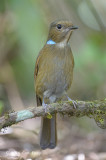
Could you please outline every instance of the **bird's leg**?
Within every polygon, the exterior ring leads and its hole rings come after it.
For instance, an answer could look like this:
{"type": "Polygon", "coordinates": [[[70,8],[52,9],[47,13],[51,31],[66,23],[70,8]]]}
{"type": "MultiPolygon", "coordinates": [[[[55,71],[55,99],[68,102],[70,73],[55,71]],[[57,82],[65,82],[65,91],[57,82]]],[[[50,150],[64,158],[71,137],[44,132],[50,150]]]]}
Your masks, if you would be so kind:
{"type": "Polygon", "coordinates": [[[44,97],[43,95],[43,100],[42,105],[46,113],[47,113],[47,110],[50,106],[44,102],[44,97]]]}
{"type": "Polygon", "coordinates": [[[70,100],[72,102],[75,109],[77,108],[76,105],[77,107],[77,103],[66,95],[66,96],[69,102],[70,100]]]}

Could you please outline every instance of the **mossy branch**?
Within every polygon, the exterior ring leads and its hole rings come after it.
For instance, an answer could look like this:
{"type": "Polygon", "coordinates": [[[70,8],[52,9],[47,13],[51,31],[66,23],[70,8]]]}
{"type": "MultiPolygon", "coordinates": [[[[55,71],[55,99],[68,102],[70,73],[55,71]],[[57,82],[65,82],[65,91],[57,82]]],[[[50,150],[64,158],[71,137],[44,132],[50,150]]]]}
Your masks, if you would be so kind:
{"type": "Polygon", "coordinates": [[[47,113],[45,113],[44,109],[41,105],[41,107],[31,107],[25,110],[23,110],[16,112],[11,113],[7,113],[2,117],[0,119],[0,129],[4,128],[5,127],[10,126],[17,123],[27,119],[29,119],[37,117],[47,116],[49,118],[52,116],[49,116],[55,113],[61,113],[62,115],[66,115],[70,116],[79,117],[87,116],[91,118],[94,118],[96,122],[99,127],[105,129],[106,127],[106,99],[102,100],[98,100],[85,102],[86,101],[76,101],[76,109],[74,108],[72,102],[68,101],[58,103],[50,104],[47,110],[47,113]]]}

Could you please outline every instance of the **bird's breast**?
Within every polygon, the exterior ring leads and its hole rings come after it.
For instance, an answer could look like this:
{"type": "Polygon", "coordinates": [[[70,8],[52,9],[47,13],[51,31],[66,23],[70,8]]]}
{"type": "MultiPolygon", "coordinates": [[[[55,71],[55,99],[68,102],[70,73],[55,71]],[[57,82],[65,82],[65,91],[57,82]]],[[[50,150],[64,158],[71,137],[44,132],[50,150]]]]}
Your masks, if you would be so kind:
{"type": "Polygon", "coordinates": [[[46,92],[44,91],[48,90],[53,94],[60,94],[69,88],[71,84],[73,75],[73,65],[74,63],[72,54],[71,50],[69,46],[62,48],[60,48],[54,45],[54,46],[49,47],[45,48],[42,55],[40,64],[39,65],[39,69],[36,81],[38,82],[36,88],[38,90],[40,90],[40,92],[46,92]]]}

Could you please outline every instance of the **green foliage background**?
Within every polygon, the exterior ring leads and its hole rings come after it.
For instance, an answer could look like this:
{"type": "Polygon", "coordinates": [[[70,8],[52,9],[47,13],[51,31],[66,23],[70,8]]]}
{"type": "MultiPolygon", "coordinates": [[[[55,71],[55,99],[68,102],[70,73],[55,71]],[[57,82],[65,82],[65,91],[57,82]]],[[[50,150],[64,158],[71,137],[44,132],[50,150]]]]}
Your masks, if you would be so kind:
{"type": "MultiPolygon", "coordinates": [[[[36,0],[4,0],[0,2],[0,18],[4,17],[6,20],[4,29],[1,33],[0,41],[2,41],[2,37],[5,36],[4,48],[7,48],[5,60],[1,61],[4,65],[7,60],[12,68],[16,83],[18,87],[19,92],[21,96],[22,100],[28,103],[33,100],[35,101],[34,84],[34,70],[36,58],[40,50],[45,43],[47,37],[49,25],[51,22],[57,19],[67,19],[72,20],[73,24],[78,25],[80,30],[75,31],[73,34],[70,42],[74,56],[75,60],[74,78],[71,90],[69,92],[70,97],[74,99],[86,100],[97,99],[104,99],[106,92],[106,31],[106,24],[103,23],[103,17],[101,18],[100,10],[95,9],[92,3],[88,1],[66,0],[59,1],[45,0],[46,1],[36,0]]],[[[4,54],[2,50],[0,50],[1,57],[4,54]]],[[[105,10],[103,7],[103,15],[105,15],[105,10]]],[[[98,0],[96,6],[98,6],[100,2],[98,0]]],[[[2,81],[1,85],[4,83],[2,81]]]]}

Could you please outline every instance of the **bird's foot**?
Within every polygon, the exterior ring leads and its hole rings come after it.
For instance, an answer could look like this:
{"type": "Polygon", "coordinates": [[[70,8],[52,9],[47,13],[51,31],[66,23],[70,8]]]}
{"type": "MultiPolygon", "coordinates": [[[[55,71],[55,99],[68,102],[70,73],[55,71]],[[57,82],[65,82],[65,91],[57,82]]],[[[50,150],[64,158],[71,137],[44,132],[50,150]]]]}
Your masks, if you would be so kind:
{"type": "Polygon", "coordinates": [[[46,114],[47,112],[47,111],[50,106],[44,102],[44,99],[42,105],[45,111],[46,114]]]}
{"type": "Polygon", "coordinates": [[[67,96],[69,102],[70,100],[72,102],[75,109],[77,108],[77,103],[73,100],[67,96]]]}

